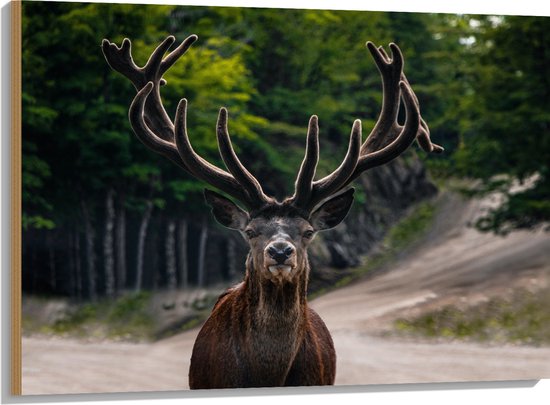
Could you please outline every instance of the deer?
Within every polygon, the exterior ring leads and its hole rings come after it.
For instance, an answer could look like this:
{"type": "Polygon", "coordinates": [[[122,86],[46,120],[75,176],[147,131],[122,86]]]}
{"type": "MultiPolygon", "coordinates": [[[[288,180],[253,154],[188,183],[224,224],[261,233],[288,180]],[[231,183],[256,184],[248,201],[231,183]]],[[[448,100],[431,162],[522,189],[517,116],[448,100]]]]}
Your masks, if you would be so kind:
{"type": "Polygon", "coordinates": [[[363,143],[361,121],[355,120],[352,127],[347,151],[340,165],[331,173],[315,181],[316,169],[319,158],[319,131],[318,116],[312,115],[308,124],[304,157],[296,177],[294,194],[280,201],[265,194],[259,181],[245,167],[235,152],[228,130],[228,110],[220,107],[216,128],[218,148],[226,170],[212,164],[195,152],[188,136],[186,118],[188,101],[181,98],[172,123],[163,105],[160,90],[166,83],[163,75],[199,37],[190,35],[168,53],[175,41],[175,36],[168,36],[152,53],[143,68],[133,62],[130,39],[125,38],[120,46],[104,38],[102,49],[108,64],[131,81],[137,92],[129,108],[129,122],[136,136],[146,147],[170,160],[186,172],[218,190],[204,189],[204,197],[216,220],[225,227],[240,232],[249,245],[243,281],[227,290],[218,299],[196,338],[192,352],[188,377],[190,389],[334,385],[336,371],[336,354],[329,330],[319,315],[308,305],[307,292],[310,267],[306,250],[317,233],[333,228],[344,220],[354,201],[354,188],[347,186],[365,171],[387,163],[399,156],[416,140],[424,151],[440,153],[444,148],[431,142],[429,128],[420,113],[418,100],[403,72],[403,56],[398,46],[389,43],[390,53],[368,41],[366,45],[382,77],[383,98],[380,116],[369,135],[363,143]],[[402,104],[406,112],[403,125],[398,123],[398,114],[402,104]]]}

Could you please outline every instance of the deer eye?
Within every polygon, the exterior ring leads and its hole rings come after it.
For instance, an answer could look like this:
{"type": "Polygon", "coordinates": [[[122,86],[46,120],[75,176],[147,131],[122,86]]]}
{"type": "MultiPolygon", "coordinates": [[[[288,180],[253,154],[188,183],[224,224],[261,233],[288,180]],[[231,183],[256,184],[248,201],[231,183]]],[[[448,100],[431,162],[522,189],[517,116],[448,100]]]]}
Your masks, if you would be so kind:
{"type": "Polygon", "coordinates": [[[259,235],[255,232],[255,231],[251,229],[247,229],[246,231],[245,229],[245,233],[249,239],[253,238],[259,235]]]}
{"type": "Polygon", "coordinates": [[[313,237],[314,233],[314,231],[310,230],[308,230],[304,232],[303,237],[307,239],[311,239],[313,237]]]}

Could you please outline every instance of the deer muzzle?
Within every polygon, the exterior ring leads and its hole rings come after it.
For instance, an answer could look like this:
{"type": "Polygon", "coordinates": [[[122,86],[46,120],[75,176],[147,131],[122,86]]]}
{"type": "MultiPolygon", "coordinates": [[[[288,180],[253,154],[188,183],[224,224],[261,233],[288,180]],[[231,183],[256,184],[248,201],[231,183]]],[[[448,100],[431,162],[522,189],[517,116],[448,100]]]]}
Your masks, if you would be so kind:
{"type": "Polygon", "coordinates": [[[294,246],[286,241],[275,241],[266,246],[264,253],[264,258],[266,262],[266,266],[272,275],[284,274],[289,274],[295,266],[296,260],[296,255],[294,246]]]}

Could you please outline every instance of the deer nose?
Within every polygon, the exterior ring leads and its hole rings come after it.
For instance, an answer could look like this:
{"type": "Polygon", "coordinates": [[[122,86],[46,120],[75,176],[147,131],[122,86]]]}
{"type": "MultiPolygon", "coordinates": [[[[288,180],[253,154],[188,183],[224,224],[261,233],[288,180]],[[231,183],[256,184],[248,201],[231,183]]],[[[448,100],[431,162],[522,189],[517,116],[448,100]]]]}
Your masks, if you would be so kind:
{"type": "Polygon", "coordinates": [[[287,245],[281,246],[275,246],[273,245],[268,248],[268,253],[277,263],[278,264],[282,264],[293,254],[294,250],[291,246],[287,245]]]}

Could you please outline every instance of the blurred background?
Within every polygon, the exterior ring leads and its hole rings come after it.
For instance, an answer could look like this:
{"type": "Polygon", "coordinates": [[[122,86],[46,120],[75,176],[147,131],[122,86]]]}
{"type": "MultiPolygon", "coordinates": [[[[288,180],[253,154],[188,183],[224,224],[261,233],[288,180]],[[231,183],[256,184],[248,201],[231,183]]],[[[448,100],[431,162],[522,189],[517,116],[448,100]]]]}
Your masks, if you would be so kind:
{"type": "MultiPolygon", "coordinates": [[[[23,2],[23,326],[25,335],[151,342],[197,326],[204,320],[218,294],[243,276],[247,245],[238,234],[216,224],[202,198],[203,184],[142,145],[133,135],[126,115],[135,90],[128,80],[110,69],[100,50],[103,37],[119,45],[125,37],[132,39],[134,61],[141,66],[166,35],[175,35],[179,42],[194,32],[200,39],[167,74],[162,96],[170,116],[182,96],[189,100],[188,124],[191,141],[198,153],[222,167],[215,140],[215,122],[220,105],[230,109],[229,129],[241,159],[269,193],[281,198],[290,193],[303,155],[308,118],[315,113],[320,118],[321,156],[317,177],[332,171],[342,161],[353,119],[361,118],[366,134],[377,120],[382,98],[381,79],[365,46],[367,39],[379,45],[398,44],[405,55],[405,72],[420,101],[422,115],[430,127],[432,140],[446,148],[442,156],[427,155],[415,146],[391,164],[371,170],[356,181],[358,197],[344,225],[318,236],[310,251],[312,266],[310,289],[311,298],[380,273],[446,228],[443,219],[458,213],[473,198],[492,196],[494,201],[468,220],[469,228],[496,238],[524,229],[541,232],[547,248],[550,211],[550,19],[539,17],[236,8],[80,3],[23,2]]],[[[516,291],[507,299],[495,298],[468,314],[456,307],[429,307],[430,311],[395,320],[393,327],[401,333],[437,337],[491,339],[546,345],[550,344],[548,288],[516,291]],[[514,335],[513,328],[531,332],[514,335]]]]}

